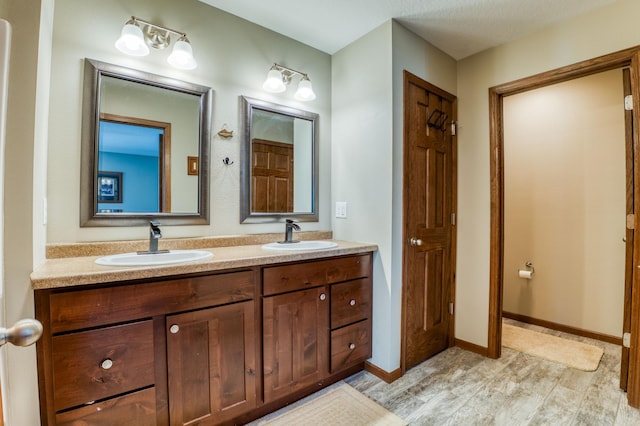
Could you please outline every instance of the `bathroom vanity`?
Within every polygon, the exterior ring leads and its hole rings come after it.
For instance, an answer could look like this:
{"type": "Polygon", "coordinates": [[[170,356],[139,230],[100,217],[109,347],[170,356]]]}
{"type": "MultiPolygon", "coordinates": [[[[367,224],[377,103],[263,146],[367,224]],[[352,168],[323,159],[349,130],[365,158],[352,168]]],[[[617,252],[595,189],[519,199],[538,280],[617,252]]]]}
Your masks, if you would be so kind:
{"type": "Polygon", "coordinates": [[[37,347],[41,413],[43,425],[100,424],[136,425],[241,424],[259,417],[362,369],[371,352],[372,280],[372,256],[375,246],[341,242],[336,249],[308,252],[268,252],[257,246],[211,248],[214,257],[209,260],[165,267],[114,268],[94,265],[95,257],[50,260],[32,274],[37,318],[43,323],[45,332],[37,347]]]}

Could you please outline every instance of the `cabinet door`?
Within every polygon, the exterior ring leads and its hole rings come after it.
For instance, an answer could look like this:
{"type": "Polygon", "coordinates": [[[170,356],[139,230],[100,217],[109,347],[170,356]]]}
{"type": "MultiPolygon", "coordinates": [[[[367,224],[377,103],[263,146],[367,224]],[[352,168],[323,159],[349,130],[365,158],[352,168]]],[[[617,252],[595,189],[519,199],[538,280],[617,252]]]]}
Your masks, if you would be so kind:
{"type": "Polygon", "coordinates": [[[263,298],[263,332],[264,392],[265,402],[273,401],[294,391],[301,389],[327,377],[329,368],[329,301],[326,287],[316,288],[263,298]]]}
{"type": "Polygon", "coordinates": [[[202,425],[217,424],[251,410],[256,403],[254,301],[248,301],[239,303],[171,316],[166,318],[167,336],[167,354],[169,390],[169,413],[171,425],[185,425],[196,421],[202,425]]]}

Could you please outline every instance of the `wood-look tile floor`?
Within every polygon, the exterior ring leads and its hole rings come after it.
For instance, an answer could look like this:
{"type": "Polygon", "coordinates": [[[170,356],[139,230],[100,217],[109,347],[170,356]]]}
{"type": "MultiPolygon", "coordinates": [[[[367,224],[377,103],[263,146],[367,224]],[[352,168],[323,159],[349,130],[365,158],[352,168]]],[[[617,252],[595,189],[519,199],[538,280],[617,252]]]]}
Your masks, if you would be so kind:
{"type": "Polygon", "coordinates": [[[625,392],[619,389],[621,349],[615,345],[509,320],[504,322],[599,346],[604,349],[604,356],[596,372],[584,372],[505,348],[500,359],[494,360],[454,347],[445,351],[409,370],[403,377],[389,385],[368,372],[361,372],[345,380],[350,385],[404,419],[411,425],[633,425],[640,425],[640,411],[628,406],[625,392]]]}

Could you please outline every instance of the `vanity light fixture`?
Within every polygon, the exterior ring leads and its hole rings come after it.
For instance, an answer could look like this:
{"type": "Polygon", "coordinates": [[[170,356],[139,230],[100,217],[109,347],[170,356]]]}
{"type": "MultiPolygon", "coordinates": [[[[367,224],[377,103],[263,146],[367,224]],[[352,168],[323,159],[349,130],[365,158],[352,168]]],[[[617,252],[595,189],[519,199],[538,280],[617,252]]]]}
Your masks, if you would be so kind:
{"type": "Polygon", "coordinates": [[[170,65],[180,69],[187,70],[195,69],[197,66],[193,53],[191,45],[185,33],[166,28],[132,16],[130,20],[126,22],[121,32],[120,38],[116,41],[115,46],[123,53],[134,56],[145,56],[149,54],[149,49],[147,45],[157,49],[163,49],[169,46],[171,39],[171,33],[179,37],[175,43],[172,52],[167,59],[170,65]]]}
{"type": "Polygon", "coordinates": [[[301,77],[297,90],[294,96],[297,100],[304,101],[309,101],[313,100],[317,97],[313,91],[311,82],[307,74],[278,64],[274,63],[268,73],[267,78],[263,84],[263,89],[272,93],[280,93],[285,91],[287,86],[291,81],[293,76],[297,75],[301,77]]]}

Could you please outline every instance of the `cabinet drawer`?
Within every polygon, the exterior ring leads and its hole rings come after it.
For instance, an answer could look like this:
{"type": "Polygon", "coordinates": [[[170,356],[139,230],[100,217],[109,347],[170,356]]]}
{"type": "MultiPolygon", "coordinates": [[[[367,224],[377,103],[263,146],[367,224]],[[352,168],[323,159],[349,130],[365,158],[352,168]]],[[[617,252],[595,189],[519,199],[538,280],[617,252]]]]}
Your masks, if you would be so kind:
{"type": "Polygon", "coordinates": [[[80,405],[154,384],[153,323],[149,320],[135,323],[52,337],[53,380],[55,385],[54,406],[56,411],[80,405]]]}
{"type": "Polygon", "coordinates": [[[344,369],[366,360],[371,356],[371,323],[369,319],[355,324],[353,324],[331,332],[331,372],[333,373],[344,369]]]}
{"type": "Polygon", "coordinates": [[[316,261],[264,268],[263,273],[263,295],[270,295],[323,285],[361,278],[368,277],[371,269],[371,254],[351,256],[316,261]]]}
{"type": "Polygon", "coordinates": [[[157,424],[156,417],[156,399],[155,388],[152,387],[147,389],[72,410],[62,413],[56,415],[56,426],[95,425],[143,426],[154,426],[157,424]]]}
{"type": "Polygon", "coordinates": [[[331,328],[335,329],[370,317],[371,309],[371,281],[367,278],[338,284],[334,284],[331,288],[331,328]]]}
{"type": "Polygon", "coordinates": [[[49,296],[50,308],[51,332],[56,333],[129,321],[170,313],[208,307],[252,299],[255,291],[254,271],[242,271],[198,277],[169,280],[138,284],[122,285],[102,288],[53,293],[49,296]]]}

